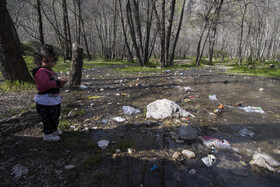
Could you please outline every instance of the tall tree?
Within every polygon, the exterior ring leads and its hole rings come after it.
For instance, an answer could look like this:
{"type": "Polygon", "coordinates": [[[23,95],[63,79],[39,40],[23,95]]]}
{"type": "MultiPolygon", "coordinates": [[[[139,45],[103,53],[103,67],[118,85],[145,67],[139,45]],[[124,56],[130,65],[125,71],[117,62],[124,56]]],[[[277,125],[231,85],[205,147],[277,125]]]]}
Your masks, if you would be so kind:
{"type": "Polygon", "coordinates": [[[66,60],[70,60],[71,58],[71,34],[67,32],[70,32],[68,28],[69,27],[69,23],[68,16],[66,0],[62,0],[63,19],[63,23],[64,39],[65,37],[64,41],[64,45],[65,51],[64,56],[65,54],[64,59],[66,60]]]}
{"type": "Polygon", "coordinates": [[[39,0],[37,0],[37,6],[36,6],[38,17],[39,32],[39,36],[41,45],[44,45],[45,42],[44,41],[43,26],[42,18],[41,9],[41,1],[39,0]]]}
{"type": "Polygon", "coordinates": [[[136,59],[139,65],[139,66],[143,66],[148,63],[149,58],[151,53],[151,51],[153,48],[155,37],[150,41],[151,29],[153,27],[151,27],[153,19],[153,13],[155,9],[154,2],[152,6],[150,0],[142,1],[142,2],[135,0],[127,0],[126,7],[126,19],[129,27],[130,35],[135,53],[136,55],[136,59]],[[141,11],[144,6],[147,7],[145,17],[143,12],[141,12],[141,11]],[[142,4],[143,7],[139,6],[142,4]],[[141,31],[145,30],[145,32],[141,31]]]}
{"type": "Polygon", "coordinates": [[[218,22],[220,18],[220,14],[224,0],[214,0],[215,12],[216,15],[213,18],[213,22],[210,35],[209,36],[209,42],[208,55],[208,59],[210,63],[212,62],[214,50],[215,42],[217,31],[218,22]]]}
{"type": "Polygon", "coordinates": [[[8,11],[6,6],[7,0],[3,0],[1,1],[0,2],[0,26],[1,24],[0,31],[0,69],[2,73],[5,80],[15,81],[17,80],[21,82],[32,82],[34,81],[30,74],[29,75],[28,69],[24,60],[21,54],[21,52],[20,47],[16,41],[19,39],[14,39],[15,35],[13,35],[12,29],[14,25],[8,11]]]}
{"type": "Polygon", "coordinates": [[[251,1],[247,0],[243,0],[242,2],[244,6],[244,8],[242,9],[242,6],[240,6],[240,9],[244,11],[242,12],[242,16],[240,26],[240,34],[239,39],[238,52],[237,57],[238,55],[238,59],[237,63],[241,66],[242,66],[242,59],[243,39],[244,28],[245,20],[245,16],[247,11],[248,5],[252,3],[251,1]]]}

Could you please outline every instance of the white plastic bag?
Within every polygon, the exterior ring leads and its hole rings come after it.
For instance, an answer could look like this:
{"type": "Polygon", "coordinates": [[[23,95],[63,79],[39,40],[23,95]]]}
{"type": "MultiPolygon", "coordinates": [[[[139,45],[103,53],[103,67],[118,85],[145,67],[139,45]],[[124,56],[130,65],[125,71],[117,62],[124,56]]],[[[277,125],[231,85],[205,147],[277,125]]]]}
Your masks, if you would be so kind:
{"type": "Polygon", "coordinates": [[[266,112],[260,107],[249,106],[245,107],[238,107],[238,108],[247,112],[255,112],[264,114],[266,112]]]}
{"type": "Polygon", "coordinates": [[[124,114],[129,115],[133,115],[137,114],[141,112],[139,109],[136,109],[132,107],[128,106],[123,106],[123,110],[124,114]]]}
{"type": "Polygon", "coordinates": [[[210,100],[214,101],[218,101],[217,97],[215,96],[217,95],[210,95],[208,96],[210,100]]]}

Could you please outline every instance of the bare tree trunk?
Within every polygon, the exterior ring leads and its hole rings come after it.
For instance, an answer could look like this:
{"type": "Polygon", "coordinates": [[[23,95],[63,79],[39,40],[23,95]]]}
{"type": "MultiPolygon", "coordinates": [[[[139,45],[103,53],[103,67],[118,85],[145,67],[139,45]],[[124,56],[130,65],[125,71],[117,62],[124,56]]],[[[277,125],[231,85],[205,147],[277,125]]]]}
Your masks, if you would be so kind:
{"type": "Polygon", "coordinates": [[[132,12],[131,7],[130,0],[128,0],[127,3],[127,19],[130,31],[131,39],[132,37],[133,46],[135,50],[137,62],[138,62],[139,66],[144,66],[144,63],[142,58],[141,57],[141,53],[140,51],[137,43],[135,31],[134,24],[132,17],[132,12]]]}
{"type": "Polygon", "coordinates": [[[37,8],[36,6],[37,10],[38,18],[39,32],[39,36],[41,45],[44,45],[44,41],[43,26],[42,18],[41,9],[41,4],[40,0],[37,0],[37,8]]]}
{"type": "Polygon", "coordinates": [[[128,60],[129,62],[133,62],[133,55],[130,48],[128,41],[126,30],[124,24],[124,20],[122,11],[122,7],[121,0],[119,0],[119,4],[121,17],[122,28],[124,36],[125,41],[125,45],[127,49],[128,53],[128,60]]]}
{"type": "MultiPolygon", "coordinates": [[[[183,19],[184,11],[186,0],[184,0],[183,3],[181,12],[180,17],[179,24],[177,30],[176,36],[173,44],[169,61],[169,63],[172,67],[174,59],[175,55],[175,51],[177,43],[181,29],[181,27],[183,19]]],[[[193,2],[193,0],[189,0],[188,4],[187,9],[188,14],[191,14],[191,10],[193,2]]]]}
{"type": "Polygon", "coordinates": [[[170,40],[172,28],[173,22],[174,13],[176,0],[172,0],[170,6],[170,16],[169,14],[167,29],[165,43],[165,59],[167,67],[169,64],[170,66],[169,61],[169,54],[170,40]]]}
{"type": "Polygon", "coordinates": [[[209,42],[209,52],[208,59],[211,64],[213,60],[213,55],[215,43],[217,28],[218,22],[220,17],[220,13],[224,0],[219,0],[221,1],[216,1],[216,7],[214,16],[213,21],[212,32],[210,33],[209,42]]]}
{"type": "Polygon", "coordinates": [[[241,67],[242,65],[242,46],[244,26],[244,21],[247,9],[248,4],[245,1],[244,3],[244,10],[242,16],[241,24],[240,29],[240,37],[238,51],[238,63],[241,67]]]}
{"type": "Polygon", "coordinates": [[[24,82],[34,82],[34,81],[28,71],[28,69],[24,60],[21,54],[20,46],[15,42],[19,39],[15,39],[13,33],[12,29],[14,26],[12,20],[6,7],[7,0],[3,0],[1,1],[0,2],[0,26],[1,24],[0,31],[0,69],[2,73],[5,80],[14,81],[19,80],[17,81],[24,82]]]}
{"type": "Polygon", "coordinates": [[[92,60],[91,56],[89,51],[88,44],[85,31],[84,26],[84,22],[82,19],[81,23],[82,23],[83,34],[84,42],[86,49],[86,50],[89,60],[92,60]]]}
{"type": "Polygon", "coordinates": [[[57,28],[59,29],[54,31],[56,32],[58,38],[61,49],[64,51],[64,47],[63,42],[59,33],[60,33],[58,24],[57,17],[55,9],[55,1],[57,0],[53,0],[52,5],[53,12],[56,26],[56,28],[57,28]]]}
{"type": "Polygon", "coordinates": [[[165,51],[165,0],[161,0],[161,23],[160,21],[161,29],[160,33],[161,37],[161,52],[160,63],[160,67],[163,68],[166,66],[165,51]]]}
{"type": "Polygon", "coordinates": [[[70,71],[69,85],[71,86],[80,85],[81,83],[82,74],[83,60],[83,48],[77,43],[73,43],[73,54],[71,66],[70,71]]]}
{"type": "Polygon", "coordinates": [[[68,43],[69,43],[67,24],[67,16],[68,18],[67,11],[67,7],[66,0],[62,0],[63,17],[63,22],[64,38],[65,38],[64,43],[65,49],[64,53],[65,57],[64,55],[64,60],[69,60],[71,59],[70,54],[70,50],[71,50],[68,43]]]}

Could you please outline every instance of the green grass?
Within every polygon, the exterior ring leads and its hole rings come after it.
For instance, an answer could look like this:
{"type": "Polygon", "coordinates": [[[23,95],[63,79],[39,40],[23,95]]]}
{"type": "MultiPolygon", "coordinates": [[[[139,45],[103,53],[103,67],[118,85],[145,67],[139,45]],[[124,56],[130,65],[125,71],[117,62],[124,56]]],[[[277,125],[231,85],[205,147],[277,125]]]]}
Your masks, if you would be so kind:
{"type": "Polygon", "coordinates": [[[4,83],[0,84],[0,91],[7,92],[18,92],[30,90],[34,90],[36,87],[35,83],[23,82],[16,81],[12,82],[13,81],[7,81],[7,79],[4,83]]]}
{"type": "Polygon", "coordinates": [[[84,161],[84,164],[87,166],[92,166],[96,164],[101,162],[102,159],[101,156],[97,155],[89,155],[91,156],[87,156],[84,161]]]}
{"type": "Polygon", "coordinates": [[[127,149],[130,148],[134,148],[136,146],[136,142],[133,140],[121,140],[121,141],[117,143],[110,148],[110,150],[112,153],[115,152],[116,149],[120,149],[121,152],[127,152],[127,149]]]}
{"type": "Polygon", "coordinates": [[[4,111],[4,112],[2,115],[0,112],[0,119],[8,118],[9,117],[19,114],[28,110],[27,108],[22,108],[24,109],[13,109],[4,111]]]}
{"type": "Polygon", "coordinates": [[[257,61],[248,62],[244,60],[243,62],[243,66],[240,66],[232,63],[227,66],[230,66],[234,68],[227,70],[227,72],[231,73],[249,75],[259,76],[272,77],[280,77],[280,72],[279,65],[280,67],[280,62],[274,61],[267,61],[263,62],[257,61]],[[270,64],[273,64],[277,67],[275,68],[270,68],[270,64]]]}
{"type": "Polygon", "coordinates": [[[70,127],[71,126],[71,122],[70,124],[69,120],[60,120],[58,127],[58,130],[64,130],[70,127]]]}
{"type": "Polygon", "coordinates": [[[77,141],[76,138],[71,137],[67,137],[62,139],[64,140],[63,142],[64,146],[68,148],[69,149],[77,149],[79,148],[81,144],[78,143],[78,139],[77,141]]]}

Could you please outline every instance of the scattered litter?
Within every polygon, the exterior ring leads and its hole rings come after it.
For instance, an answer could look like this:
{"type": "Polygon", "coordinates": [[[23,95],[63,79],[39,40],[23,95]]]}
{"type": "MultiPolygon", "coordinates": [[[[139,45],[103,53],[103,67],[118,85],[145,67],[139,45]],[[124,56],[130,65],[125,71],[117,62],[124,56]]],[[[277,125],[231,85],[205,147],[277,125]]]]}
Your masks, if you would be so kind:
{"type": "Polygon", "coordinates": [[[211,150],[212,153],[218,153],[219,151],[214,147],[212,147],[211,150]]]}
{"type": "Polygon", "coordinates": [[[191,158],[195,158],[196,156],[194,155],[196,154],[191,151],[187,150],[183,150],[182,153],[182,155],[188,157],[190,159],[191,158]]]}
{"type": "Polygon", "coordinates": [[[221,105],[220,106],[212,112],[217,113],[222,113],[223,109],[224,111],[224,107],[225,106],[221,105]]]}
{"type": "Polygon", "coordinates": [[[123,122],[127,119],[125,119],[121,117],[114,117],[113,120],[119,122],[123,122]]]}
{"type": "Polygon", "coordinates": [[[101,98],[101,96],[89,96],[88,99],[96,99],[101,98]]]}
{"type": "Polygon", "coordinates": [[[185,102],[190,102],[192,100],[190,99],[184,99],[185,102]]]}
{"type": "Polygon", "coordinates": [[[109,141],[107,140],[102,140],[98,141],[98,144],[99,148],[104,149],[106,149],[108,147],[109,143],[109,141]]]}
{"type": "Polygon", "coordinates": [[[248,136],[253,137],[255,133],[250,130],[246,128],[244,128],[240,130],[239,133],[240,135],[244,136],[248,136]]]}
{"type": "Polygon", "coordinates": [[[230,149],[231,147],[231,146],[228,141],[224,140],[221,140],[217,138],[205,136],[201,136],[200,138],[203,143],[208,147],[211,148],[211,147],[215,147],[219,149],[230,149]]]}
{"type": "Polygon", "coordinates": [[[22,175],[27,174],[29,170],[28,169],[28,168],[19,164],[15,165],[13,168],[13,172],[10,174],[12,175],[14,174],[15,175],[14,179],[16,180],[20,178],[22,175]]]}
{"type": "Polygon", "coordinates": [[[249,106],[245,107],[239,107],[237,108],[243,110],[247,112],[255,112],[264,114],[266,112],[260,107],[249,106]]]}
{"type": "Polygon", "coordinates": [[[186,92],[191,91],[193,90],[189,87],[182,87],[179,89],[186,91],[186,92]]]}
{"type": "Polygon", "coordinates": [[[104,123],[108,123],[108,120],[104,119],[103,118],[102,123],[106,124],[104,123]]]}
{"type": "Polygon", "coordinates": [[[152,171],[154,171],[157,167],[156,163],[152,168],[149,169],[152,171]]]}
{"type": "Polygon", "coordinates": [[[190,119],[188,118],[181,118],[179,119],[183,122],[189,122],[190,119]]]}
{"type": "Polygon", "coordinates": [[[211,112],[209,112],[209,115],[217,115],[215,113],[211,112]]]}
{"type": "Polygon", "coordinates": [[[128,106],[123,106],[123,110],[124,114],[129,115],[133,115],[137,114],[141,112],[139,109],[136,109],[132,107],[128,106]]]}
{"type": "Polygon", "coordinates": [[[208,96],[210,100],[214,101],[218,101],[217,97],[215,96],[217,95],[210,95],[208,96]]]}
{"type": "Polygon", "coordinates": [[[81,86],[80,84],[80,89],[87,89],[88,87],[82,84],[81,86]]]}
{"type": "Polygon", "coordinates": [[[273,158],[269,155],[265,153],[254,152],[256,153],[253,155],[253,159],[250,163],[250,164],[258,166],[266,169],[273,172],[276,172],[276,167],[279,167],[280,165],[280,163],[273,158]]]}
{"type": "Polygon", "coordinates": [[[137,87],[142,87],[146,88],[150,86],[148,85],[140,84],[136,84],[137,87]]]}
{"type": "Polygon", "coordinates": [[[76,168],[75,167],[75,165],[66,165],[65,168],[66,169],[68,170],[76,168]]]}
{"type": "Polygon", "coordinates": [[[259,91],[263,91],[265,89],[261,88],[260,87],[259,91]]]}
{"type": "Polygon", "coordinates": [[[75,113],[72,109],[68,114],[67,116],[70,117],[74,117],[75,115],[75,113]]]}
{"type": "Polygon", "coordinates": [[[189,172],[190,175],[195,175],[197,173],[198,169],[191,169],[189,172]]]}
{"type": "Polygon", "coordinates": [[[132,148],[128,148],[127,150],[129,154],[132,154],[133,153],[133,149],[132,148]]]}
{"type": "Polygon", "coordinates": [[[192,95],[193,96],[188,96],[189,99],[196,97],[192,95]]]}
{"type": "Polygon", "coordinates": [[[153,126],[158,124],[158,121],[152,121],[148,120],[147,122],[146,120],[144,124],[149,127],[149,126],[153,126]]]}
{"type": "Polygon", "coordinates": [[[213,166],[215,164],[216,160],[215,156],[210,154],[209,153],[207,157],[203,157],[202,160],[204,164],[208,167],[213,166]]]}
{"type": "Polygon", "coordinates": [[[277,154],[280,154],[280,149],[274,149],[273,152],[277,154]]]}
{"type": "Polygon", "coordinates": [[[71,90],[65,90],[66,93],[71,92],[71,90]]]}

